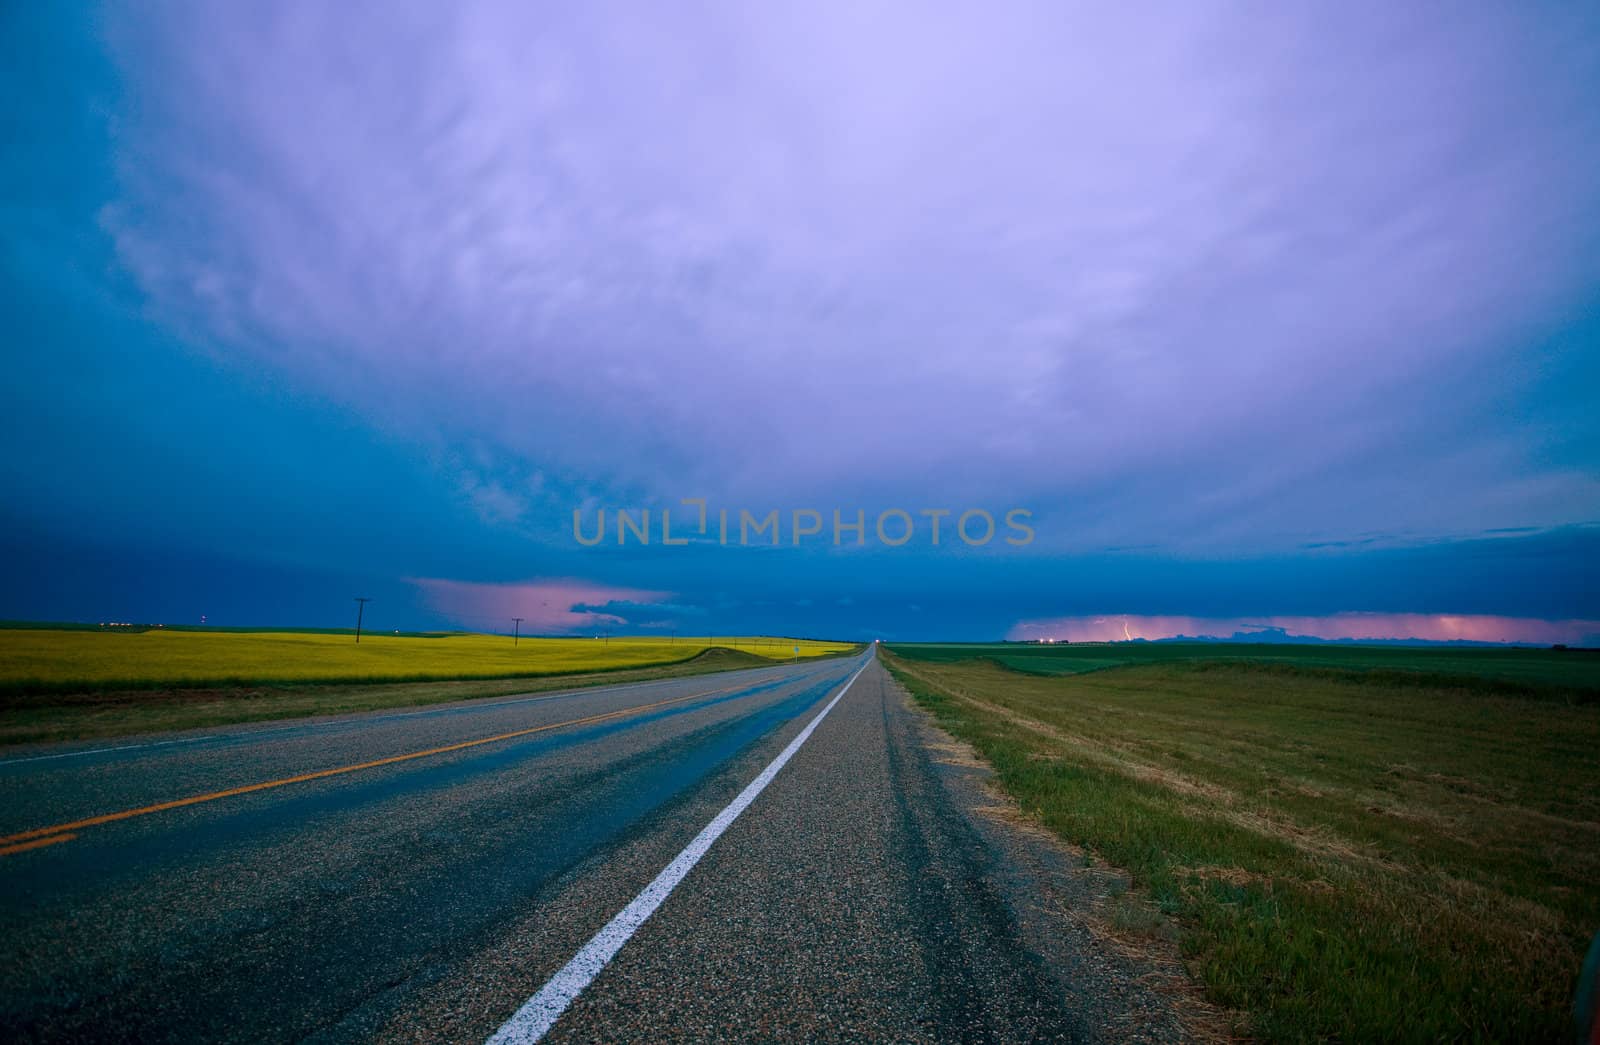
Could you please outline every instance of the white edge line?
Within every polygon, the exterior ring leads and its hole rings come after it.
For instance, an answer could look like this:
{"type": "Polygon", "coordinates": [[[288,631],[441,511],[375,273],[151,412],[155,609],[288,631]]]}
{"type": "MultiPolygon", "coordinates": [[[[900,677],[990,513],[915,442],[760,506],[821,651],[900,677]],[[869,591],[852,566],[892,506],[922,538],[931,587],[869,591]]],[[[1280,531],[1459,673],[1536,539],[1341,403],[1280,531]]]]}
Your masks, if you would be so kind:
{"type": "Polygon", "coordinates": [[[199,742],[216,738],[209,736],[182,738],[111,747],[78,750],[42,755],[0,760],[0,768],[7,766],[35,762],[154,747],[199,742]]]}
{"type": "Polygon", "coordinates": [[[575,956],[490,1037],[485,1045],[532,1045],[546,1034],[575,999],[587,987],[684,878],[723,833],[759,795],[798,750],[870,663],[870,659],[856,671],[827,705],[739,795],[699,832],[693,840],[620,912],[584,945],[575,956]]]}

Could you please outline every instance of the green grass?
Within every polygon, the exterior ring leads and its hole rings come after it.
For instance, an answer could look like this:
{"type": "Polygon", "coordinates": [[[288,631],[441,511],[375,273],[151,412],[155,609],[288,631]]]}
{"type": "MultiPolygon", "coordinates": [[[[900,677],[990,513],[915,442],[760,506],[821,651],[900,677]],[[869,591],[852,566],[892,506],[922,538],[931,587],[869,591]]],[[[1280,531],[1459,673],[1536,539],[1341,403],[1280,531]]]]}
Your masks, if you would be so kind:
{"type": "Polygon", "coordinates": [[[1001,785],[1049,829],[1131,874],[1139,895],[1177,925],[1183,958],[1213,999],[1239,1015],[1245,1033],[1271,1040],[1566,1040],[1571,999],[1584,950],[1600,923],[1600,708],[1566,699],[1589,686],[1582,672],[1550,671],[1544,691],[1533,679],[1548,670],[1493,657],[1442,664],[1419,650],[1338,651],[1351,658],[1341,665],[1296,666],[1277,657],[1223,662],[1171,658],[1071,675],[1033,676],[985,659],[921,658],[924,647],[895,647],[885,659],[921,703],[992,762],[1001,785]]]}
{"type": "Polygon", "coordinates": [[[1600,698],[1600,652],[1535,648],[1443,646],[1376,646],[1324,644],[1160,643],[1120,643],[1046,644],[1020,643],[952,644],[894,644],[895,653],[907,658],[949,663],[983,657],[1019,671],[1048,675],[1072,674],[1132,665],[1203,661],[1243,662],[1350,671],[1383,671],[1421,674],[1446,684],[1488,679],[1505,684],[1508,691],[1521,687],[1546,694],[1552,687],[1591,699],[1600,698]]]}

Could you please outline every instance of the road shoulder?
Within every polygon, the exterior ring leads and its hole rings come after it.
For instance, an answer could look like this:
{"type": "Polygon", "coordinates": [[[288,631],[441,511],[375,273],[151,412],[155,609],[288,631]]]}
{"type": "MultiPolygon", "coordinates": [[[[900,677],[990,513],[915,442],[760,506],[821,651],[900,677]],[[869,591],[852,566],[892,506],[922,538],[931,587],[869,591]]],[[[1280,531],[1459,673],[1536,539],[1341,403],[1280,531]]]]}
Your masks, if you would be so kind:
{"type": "Polygon", "coordinates": [[[1154,908],[1131,894],[1128,875],[1059,838],[1027,814],[996,782],[994,771],[970,745],[945,731],[887,671],[887,684],[906,712],[913,731],[949,801],[992,855],[986,877],[1011,910],[1019,941],[1047,964],[1078,1004],[1086,1005],[1095,1036],[1108,1040],[1217,1041],[1230,1039],[1227,1015],[1204,1000],[1200,989],[1184,969],[1174,934],[1154,908]]]}

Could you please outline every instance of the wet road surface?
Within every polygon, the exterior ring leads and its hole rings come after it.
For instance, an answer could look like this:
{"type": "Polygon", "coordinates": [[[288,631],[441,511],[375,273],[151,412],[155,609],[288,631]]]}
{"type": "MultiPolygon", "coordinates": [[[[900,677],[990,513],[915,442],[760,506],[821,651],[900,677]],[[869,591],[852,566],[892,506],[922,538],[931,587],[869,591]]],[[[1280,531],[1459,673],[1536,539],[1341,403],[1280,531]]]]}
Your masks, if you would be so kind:
{"type": "Polygon", "coordinates": [[[1182,1031],[1160,1007],[1093,961],[1076,970],[1036,940],[1005,851],[975,825],[928,746],[929,727],[871,656],[288,725],[32,751],[0,761],[0,1026],[6,1040],[269,1041],[451,1040],[644,1040],[1171,1040],[1182,1031]],[[545,1024],[516,1015],[678,860],[681,873],[545,1024]],[[739,812],[708,845],[695,845],[732,803],[739,812]]]}

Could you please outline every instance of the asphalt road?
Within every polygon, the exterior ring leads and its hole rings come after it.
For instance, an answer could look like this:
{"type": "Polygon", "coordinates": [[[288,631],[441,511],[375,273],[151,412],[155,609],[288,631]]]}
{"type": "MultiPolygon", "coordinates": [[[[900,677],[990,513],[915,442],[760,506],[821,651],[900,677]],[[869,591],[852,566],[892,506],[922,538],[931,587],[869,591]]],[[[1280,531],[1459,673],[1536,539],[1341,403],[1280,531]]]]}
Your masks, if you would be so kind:
{"type": "Polygon", "coordinates": [[[938,738],[870,656],[628,685],[144,741],[38,750],[0,761],[0,1037],[16,1041],[328,1041],[549,1040],[1174,1040],[1184,1030],[1142,968],[1039,914],[1062,896],[1038,891],[1041,880],[1071,877],[1037,849],[975,819],[972,774],[938,753],[938,738]],[[540,1023],[529,999],[561,999],[540,1023]]]}

